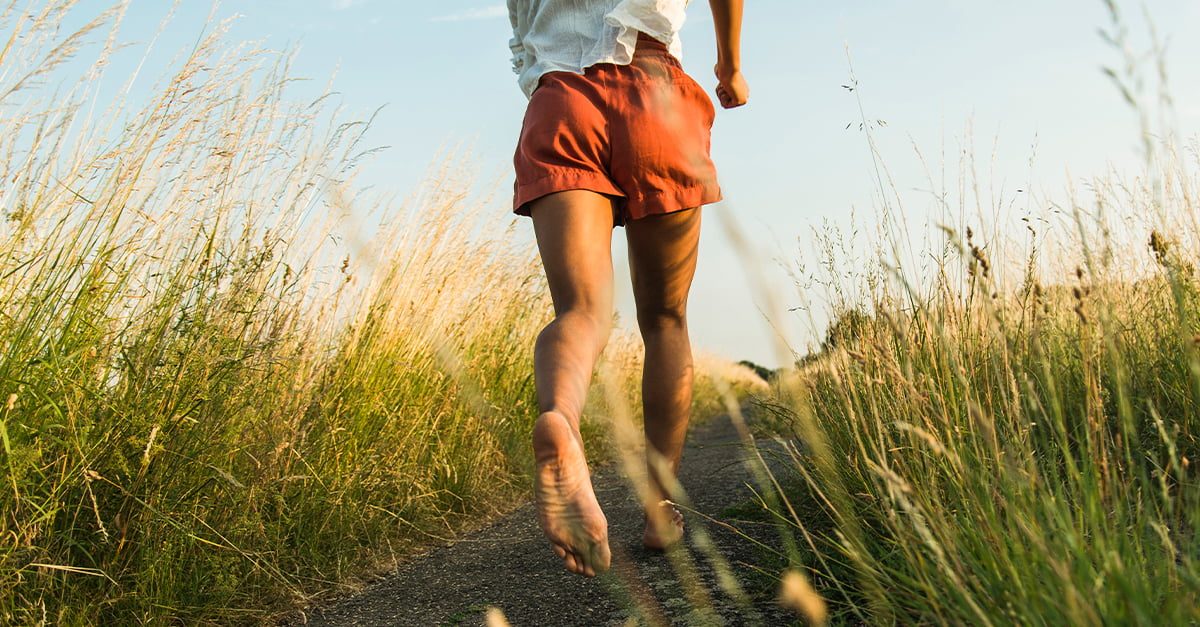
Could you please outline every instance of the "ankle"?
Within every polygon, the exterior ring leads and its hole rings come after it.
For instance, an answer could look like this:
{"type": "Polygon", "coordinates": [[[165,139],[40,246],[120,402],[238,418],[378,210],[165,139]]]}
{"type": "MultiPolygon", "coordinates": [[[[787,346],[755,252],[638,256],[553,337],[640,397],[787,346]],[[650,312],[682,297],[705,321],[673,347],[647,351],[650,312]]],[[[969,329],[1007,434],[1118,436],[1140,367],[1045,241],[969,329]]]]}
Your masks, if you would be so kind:
{"type": "Polygon", "coordinates": [[[647,502],[643,507],[644,515],[647,520],[653,519],[657,520],[665,517],[670,518],[675,510],[674,503],[669,500],[664,499],[660,500],[647,502]]]}

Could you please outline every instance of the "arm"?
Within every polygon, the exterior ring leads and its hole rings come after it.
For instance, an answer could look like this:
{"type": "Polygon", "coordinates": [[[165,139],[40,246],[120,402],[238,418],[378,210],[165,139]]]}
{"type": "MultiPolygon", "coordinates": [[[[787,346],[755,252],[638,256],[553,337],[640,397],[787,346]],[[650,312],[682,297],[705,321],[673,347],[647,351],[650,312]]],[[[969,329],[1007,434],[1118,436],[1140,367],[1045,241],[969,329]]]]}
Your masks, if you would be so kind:
{"type": "Polygon", "coordinates": [[[709,0],[715,26],[718,55],[717,63],[714,69],[719,82],[716,92],[721,105],[727,109],[743,105],[748,101],[749,88],[741,72],[740,38],[744,0],[709,0]]]}

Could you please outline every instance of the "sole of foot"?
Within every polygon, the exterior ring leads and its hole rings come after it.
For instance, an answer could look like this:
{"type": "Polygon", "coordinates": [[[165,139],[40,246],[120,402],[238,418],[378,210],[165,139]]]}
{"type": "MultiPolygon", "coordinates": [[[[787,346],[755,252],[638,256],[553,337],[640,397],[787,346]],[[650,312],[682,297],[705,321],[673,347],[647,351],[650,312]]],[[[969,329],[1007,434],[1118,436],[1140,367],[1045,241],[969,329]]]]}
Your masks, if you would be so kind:
{"type": "Polygon", "coordinates": [[[611,558],[607,530],[607,521],[599,505],[592,487],[585,456],[579,436],[568,420],[560,414],[549,412],[541,415],[535,424],[532,437],[536,462],[535,481],[535,496],[541,528],[557,554],[571,572],[590,577],[609,569],[611,558]]]}

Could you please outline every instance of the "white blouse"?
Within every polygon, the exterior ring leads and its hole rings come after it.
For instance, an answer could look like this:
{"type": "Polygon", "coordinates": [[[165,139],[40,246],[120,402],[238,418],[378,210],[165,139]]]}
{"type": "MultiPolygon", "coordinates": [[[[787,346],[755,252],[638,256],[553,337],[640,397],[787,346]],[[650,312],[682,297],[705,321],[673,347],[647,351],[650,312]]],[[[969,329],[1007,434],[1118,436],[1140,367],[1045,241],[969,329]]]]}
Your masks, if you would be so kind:
{"type": "Polygon", "coordinates": [[[685,19],[685,8],[690,0],[508,0],[509,14],[513,29],[513,37],[510,42],[514,72],[518,75],[518,84],[529,98],[542,75],[552,71],[567,71],[581,75],[586,68],[598,63],[629,64],[632,59],[639,30],[664,43],[672,55],[681,60],[682,46],[678,34],[685,19]]]}

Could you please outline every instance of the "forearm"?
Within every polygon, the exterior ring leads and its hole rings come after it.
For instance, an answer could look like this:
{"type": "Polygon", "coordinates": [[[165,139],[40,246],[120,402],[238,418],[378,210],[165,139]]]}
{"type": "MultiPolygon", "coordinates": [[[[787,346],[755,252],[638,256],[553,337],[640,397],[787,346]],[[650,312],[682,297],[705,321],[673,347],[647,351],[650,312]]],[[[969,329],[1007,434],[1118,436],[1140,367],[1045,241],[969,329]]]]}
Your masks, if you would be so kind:
{"type": "Polygon", "coordinates": [[[716,92],[721,105],[727,109],[737,107],[746,103],[749,96],[749,89],[741,70],[741,43],[742,15],[744,0],[709,0],[714,22],[718,57],[714,70],[719,83],[716,92]]]}
{"type": "Polygon", "coordinates": [[[745,0],[709,0],[716,33],[716,42],[718,55],[717,62],[717,73],[733,73],[741,70],[741,53],[740,46],[743,6],[745,0]]]}

